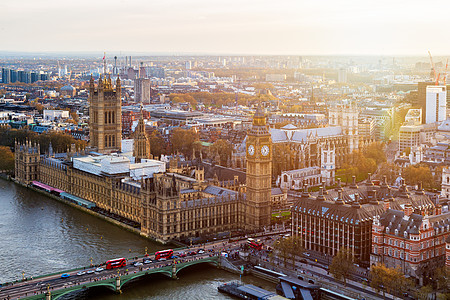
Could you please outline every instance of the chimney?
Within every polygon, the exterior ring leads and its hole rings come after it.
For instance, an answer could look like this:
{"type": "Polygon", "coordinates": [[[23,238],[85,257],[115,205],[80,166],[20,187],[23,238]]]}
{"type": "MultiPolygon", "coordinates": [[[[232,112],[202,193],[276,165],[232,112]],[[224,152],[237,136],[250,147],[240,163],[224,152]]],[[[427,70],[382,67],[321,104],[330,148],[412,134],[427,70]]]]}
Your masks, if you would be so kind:
{"type": "Polygon", "coordinates": [[[342,192],[343,194],[342,190],[339,190],[338,193],[338,198],[335,202],[336,204],[341,205],[345,204],[342,197],[342,192]]]}
{"type": "Polygon", "coordinates": [[[324,201],[325,199],[324,195],[324,191],[323,187],[319,187],[319,194],[316,199],[320,201],[324,201]]]}
{"type": "Polygon", "coordinates": [[[417,186],[416,194],[425,194],[423,188],[422,182],[419,182],[417,186]]]}
{"type": "Polygon", "coordinates": [[[413,208],[411,204],[409,203],[405,205],[404,212],[405,216],[409,216],[407,217],[411,216],[412,212],[413,214],[413,208]]]}
{"type": "Polygon", "coordinates": [[[352,183],[351,188],[353,189],[357,189],[358,187],[356,183],[356,177],[354,174],[352,177],[352,183]]]}
{"type": "Polygon", "coordinates": [[[372,179],[372,173],[368,173],[367,184],[368,186],[372,186],[374,185],[372,179]]]}
{"type": "Polygon", "coordinates": [[[436,205],[435,211],[435,215],[439,215],[442,214],[442,207],[439,203],[438,205],[436,205]]]}
{"type": "Polygon", "coordinates": [[[359,194],[357,193],[353,196],[355,197],[354,202],[350,205],[354,208],[361,208],[361,204],[359,202],[359,194]]]}
{"type": "Polygon", "coordinates": [[[373,190],[369,190],[368,193],[369,203],[372,204],[376,205],[379,204],[377,198],[376,191],[374,188],[373,190]]]}
{"type": "Polygon", "coordinates": [[[301,196],[302,198],[306,198],[310,197],[310,196],[308,188],[308,184],[305,183],[304,186],[303,192],[301,196]]]}
{"type": "Polygon", "coordinates": [[[383,206],[385,210],[388,210],[390,207],[390,203],[389,199],[385,199],[383,203],[383,206]]]}

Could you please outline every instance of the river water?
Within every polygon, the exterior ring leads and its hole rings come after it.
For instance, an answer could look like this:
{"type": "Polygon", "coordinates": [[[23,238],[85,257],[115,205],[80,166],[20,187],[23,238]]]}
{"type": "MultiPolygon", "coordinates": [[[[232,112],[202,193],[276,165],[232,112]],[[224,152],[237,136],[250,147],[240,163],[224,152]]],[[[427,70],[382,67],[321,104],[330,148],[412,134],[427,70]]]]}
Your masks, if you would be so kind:
{"type": "MultiPolygon", "coordinates": [[[[144,254],[146,246],[149,253],[168,247],[143,238],[119,227],[50,198],[7,181],[0,179],[0,283],[21,279],[23,271],[26,277],[41,275],[88,265],[92,262],[97,264],[116,257],[131,257],[144,254]]],[[[180,271],[178,281],[157,275],[126,285],[120,295],[104,288],[93,288],[86,291],[69,294],[63,299],[102,299],[106,300],[157,299],[232,299],[218,292],[217,287],[220,283],[240,279],[236,275],[205,265],[193,267],[180,271]]],[[[264,287],[274,291],[274,286],[262,280],[246,275],[242,281],[264,287]]]]}

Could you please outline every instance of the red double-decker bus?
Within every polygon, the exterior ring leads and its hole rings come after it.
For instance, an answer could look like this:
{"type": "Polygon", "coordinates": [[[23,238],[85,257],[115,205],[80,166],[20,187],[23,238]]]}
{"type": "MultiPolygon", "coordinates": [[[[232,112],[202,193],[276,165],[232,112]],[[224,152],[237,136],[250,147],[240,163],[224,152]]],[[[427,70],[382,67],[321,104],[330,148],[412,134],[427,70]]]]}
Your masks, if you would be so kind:
{"type": "Polygon", "coordinates": [[[249,246],[250,247],[257,250],[262,250],[263,246],[263,243],[258,240],[255,240],[251,238],[248,238],[247,243],[249,246]]]}
{"type": "Polygon", "coordinates": [[[172,249],[169,249],[165,250],[159,251],[155,253],[155,258],[156,260],[160,260],[162,258],[166,259],[170,259],[173,255],[173,251],[172,249]]]}
{"type": "Polygon", "coordinates": [[[108,260],[106,263],[106,269],[111,269],[118,268],[126,266],[126,259],[124,258],[117,258],[119,259],[108,260]]]}

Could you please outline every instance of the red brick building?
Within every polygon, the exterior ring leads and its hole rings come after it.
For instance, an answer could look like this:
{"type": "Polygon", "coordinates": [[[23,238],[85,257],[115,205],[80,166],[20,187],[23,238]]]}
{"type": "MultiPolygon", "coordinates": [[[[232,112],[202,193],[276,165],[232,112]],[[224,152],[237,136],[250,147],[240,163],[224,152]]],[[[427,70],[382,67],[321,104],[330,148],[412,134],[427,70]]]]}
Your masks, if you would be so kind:
{"type": "Polygon", "coordinates": [[[125,134],[130,134],[133,122],[135,121],[137,117],[137,113],[133,111],[123,111],[122,114],[122,133],[125,134]]]}
{"type": "Polygon", "coordinates": [[[398,268],[408,276],[414,277],[419,280],[420,284],[427,284],[433,275],[434,270],[445,265],[450,266],[450,247],[448,242],[450,235],[450,211],[442,214],[440,205],[437,207],[434,215],[423,215],[413,213],[413,207],[409,204],[404,206],[403,210],[397,210],[389,209],[379,217],[374,218],[372,228],[372,243],[371,264],[382,263],[391,268],[398,268]]]}

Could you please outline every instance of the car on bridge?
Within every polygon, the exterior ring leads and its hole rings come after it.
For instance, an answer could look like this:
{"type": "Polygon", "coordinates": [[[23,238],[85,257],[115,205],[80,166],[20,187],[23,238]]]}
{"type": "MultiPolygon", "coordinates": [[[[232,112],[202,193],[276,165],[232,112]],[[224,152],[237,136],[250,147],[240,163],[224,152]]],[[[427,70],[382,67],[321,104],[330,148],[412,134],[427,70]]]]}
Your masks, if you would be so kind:
{"type": "Polygon", "coordinates": [[[152,263],[152,260],[150,259],[145,259],[144,261],[143,259],[143,264],[147,264],[152,263]]]}
{"type": "Polygon", "coordinates": [[[100,272],[104,270],[102,267],[99,267],[95,269],[95,272],[100,272]]]}
{"type": "Polygon", "coordinates": [[[141,266],[144,264],[140,262],[135,262],[133,265],[136,267],[141,266]]]}
{"type": "Polygon", "coordinates": [[[92,270],[89,270],[85,273],[90,274],[91,274],[95,272],[95,271],[91,269],[92,270]]]}
{"type": "Polygon", "coordinates": [[[87,274],[85,273],[87,272],[81,271],[76,274],[77,276],[81,276],[87,274]]]}
{"type": "Polygon", "coordinates": [[[63,273],[61,276],[61,278],[69,278],[70,276],[71,275],[67,273],[63,273]]]}

